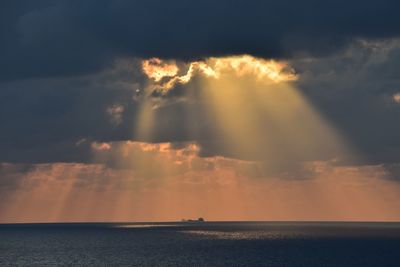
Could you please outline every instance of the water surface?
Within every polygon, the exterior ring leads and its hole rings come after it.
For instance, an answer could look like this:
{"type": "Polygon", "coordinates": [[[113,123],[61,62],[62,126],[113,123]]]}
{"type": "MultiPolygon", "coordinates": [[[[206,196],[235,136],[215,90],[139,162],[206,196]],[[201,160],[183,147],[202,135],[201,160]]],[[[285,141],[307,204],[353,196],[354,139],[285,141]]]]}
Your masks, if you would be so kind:
{"type": "Polygon", "coordinates": [[[345,223],[293,222],[224,222],[186,223],[178,222],[176,223],[99,223],[55,224],[20,224],[0,225],[0,266],[400,266],[400,223],[345,223]]]}

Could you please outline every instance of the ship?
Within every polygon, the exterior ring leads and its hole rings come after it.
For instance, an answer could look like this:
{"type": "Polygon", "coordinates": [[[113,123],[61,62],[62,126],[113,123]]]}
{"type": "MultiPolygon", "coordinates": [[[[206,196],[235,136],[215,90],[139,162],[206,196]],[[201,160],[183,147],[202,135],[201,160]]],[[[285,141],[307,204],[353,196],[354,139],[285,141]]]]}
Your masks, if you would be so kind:
{"type": "Polygon", "coordinates": [[[183,219],[180,221],[185,222],[205,222],[205,219],[201,217],[197,218],[199,219],[183,219]]]}

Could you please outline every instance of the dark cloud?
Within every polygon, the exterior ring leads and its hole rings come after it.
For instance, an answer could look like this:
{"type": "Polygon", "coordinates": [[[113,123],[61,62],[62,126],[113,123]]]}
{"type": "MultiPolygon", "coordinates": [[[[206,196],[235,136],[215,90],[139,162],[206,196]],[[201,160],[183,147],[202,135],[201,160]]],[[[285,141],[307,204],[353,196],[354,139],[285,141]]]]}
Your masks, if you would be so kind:
{"type": "Polygon", "coordinates": [[[130,120],[135,117],[136,105],[132,98],[135,92],[136,84],[132,79],[133,72],[130,67],[120,65],[94,76],[78,78],[28,80],[9,82],[0,85],[0,119],[1,123],[0,142],[1,151],[0,156],[0,161],[7,162],[52,162],[57,161],[74,162],[87,161],[90,157],[90,147],[87,143],[79,143],[81,139],[96,140],[124,140],[132,137],[133,128],[130,120]],[[119,119],[127,123],[115,124],[115,118],[107,111],[116,105],[124,107],[119,119]]]}
{"type": "Polygon", "coordinates": [[[69,0],[13,1],[5,0],[0,5],[0,33],[2,41],[0,45],[0,79],[7,80],[34,77],[44,77],[92,73],[109,66],[115,59],[128,56],[139,57],[154,57],[190,59],[216,55],[239,54],[247,53],[268,58],[289,57],[300,54],[324,55],[336,51],[355,38],[384,38],[395,37],[400,35],[399,2],[394,0],[342,1],[326,1],[308,0],[304,1],[214,0],[193,1],[175,0],[171,1],[151,0],[141,1],[69,0]]]}
{"type": "MultiPolygon", "coordinates": [[[[359,155],[358,163],[365,164],[379,164],[400,161],[400,126],[399,122],[400,114],[400,105],[393,100],[393,95],[400,91],[399,71],[400,67],[400,45],[399,40],[394,41],[374,42],[355,42],[345,50],[332,56],[321,59],[315,58],[311,60],[303,59],[291,61],[294,67],[300,74],[298,85],[306,96],[324,117],[328,119],[347,139],[359,155]]],[[[343,162],[347,164],[357,162],[343,162]]]]}

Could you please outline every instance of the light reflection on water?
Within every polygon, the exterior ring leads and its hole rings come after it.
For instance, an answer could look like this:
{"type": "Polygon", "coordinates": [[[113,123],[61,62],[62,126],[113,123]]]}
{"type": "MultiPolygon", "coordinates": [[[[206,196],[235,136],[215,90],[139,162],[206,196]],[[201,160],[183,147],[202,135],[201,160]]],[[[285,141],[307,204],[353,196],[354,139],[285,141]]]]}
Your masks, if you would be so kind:
{"type": "Polygon", "coordinates": [[[178,227],[181,225],[173,224],[129,224],[123,223],[125,224],[117,224],[112,226],[112,228],[154,228],[171,227],[178,227]]]}
{"type": "Polygon", "coordinates": [[[267,231],[263,232],[259,231],[240,231],[236,232],[220,231],[195,230],[194,230],[180,231],[182,233],[199,237],[203,237],[215,239],[238,240],[274,240],[288,238],[300,237],[300,234],[296,234],[287,232],[281,232],[267,231]]]}

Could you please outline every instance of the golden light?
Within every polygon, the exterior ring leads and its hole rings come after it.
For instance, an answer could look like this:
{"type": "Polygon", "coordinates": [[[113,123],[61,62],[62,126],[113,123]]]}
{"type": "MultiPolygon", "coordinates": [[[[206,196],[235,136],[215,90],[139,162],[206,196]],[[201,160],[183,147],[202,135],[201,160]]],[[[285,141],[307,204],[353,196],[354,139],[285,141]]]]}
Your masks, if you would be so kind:
{"type": "MultiPolygon", "coordinates": [[[[213,116],[217,119],[220,136],[230,146],[225,149],[235,156],[247,158],[262,157],[273,166],[292,159],[293,161],[314,160],[324,155],[325,159],[330,159],[349,153],[346,143],[335,131],[310,105],[292,83],[283,80],[286,74],[277,80],[277,76],[264,76],[263,80],[255,79],[251,76],[237,78],[236,74],[226,75],[218,79],[208,79],[203,81],[203,90],[204,98],[209,99],[212,104],[209,110],[209,116],[213,116]]],[[[294,78],[290,75],[289,81],[294,78]]],[[[261,73],[255,76],[260,77],[261,73]]]]}
{"type": "Polygon", "coordinates": [[[179,69],[176,62],[164,62],[163,60],[156,58],[142,61],[142,70],[149,78],[154,80],[157,84],[155,87],[160,90],[167,91],[172,88],[177,84],[186,84],[192,79],[194,75],[199,74],[209,78],[219,79],[222,76],[229,73],[234,73],[239,77],[249,75],[255,77],[259,80],[264,80],[266,79],[273,82],[285,82],[297,80],[297,76],[286,62],[279,62],[272,60],[268,60],[256,58],[249,55],[241,55],[243,56],[217,57],[211,57],[203,61],[197,61],[188,63],[186,73],[182,75],[178,75],[179,69]],[[164,78],[170,78],[168,81],[161,82],[164,78]]]}
{"type": "Polygon", "coordinates": [[[153,59],[143,60],[142,64],[142,68],[145,74],[150,78],[154,79],[155,82],[159,82],[161,80],[165,77],[171,77],[176,76],[178,72],[178,68],[174,62],[169,63],[161,60],[157,58],[151,58],[153,59]]]}
{"type": "MultiPolygon", "coordinates": [[[[136,137],[140,140],[152,140],[153,134],[157,127],[153,101],[158,101],[150,96],[152,92],[161,90],[164,94],[179,84],[188,84],[194,76],[198,77],[197,89],[201,93],[196,96],[202,98],[209,104],[208,109],[201,111],[206,115],[217,120],[216,138],[223,140],[226,145],[224,150],[238,158],[263,158],[273,165],[290,160],[296,161],[311,160],[318,158],[322,155],[327,160],[351,153],[348,145],[332,127],[313,108],[295,87],[295,83],[298,77],[295,71],[287,62],[262,59],[247,55],[224,57],[212,57],[199,61],[187,63],[185,68],[179,69],[177,63],[172,61],[166,62],[160,59],[152,59],[143,62],[143,71],[153,82],[146,88],[147,96],[142,101],[138,119],[136,137]],[[151,64],[153,72],[147,67],[151,64]]],[[[196,124],[196,113],[189,110],[188,114],[193,117],[186,122],[189,126],[196,124]]],[[[197,134],[194,130],[191,138],[196,139],[197,134]]]]}

